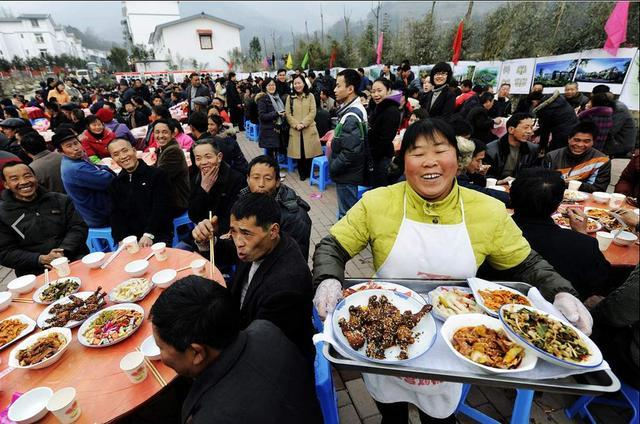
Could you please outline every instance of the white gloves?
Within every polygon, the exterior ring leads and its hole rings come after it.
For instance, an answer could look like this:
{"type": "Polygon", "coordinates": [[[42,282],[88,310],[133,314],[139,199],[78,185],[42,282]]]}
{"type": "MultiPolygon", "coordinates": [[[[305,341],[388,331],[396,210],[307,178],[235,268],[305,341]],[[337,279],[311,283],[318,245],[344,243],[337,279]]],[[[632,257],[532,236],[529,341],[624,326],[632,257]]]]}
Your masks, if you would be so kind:
{"type": "Polygon", "coordinates": [[[342,297],[342,286],[339,280],[335,279],[326,279],[321,282],[316,291],[313,301],[313,303],[320,317],[324,320],[328,314],[334,310],[337,304],[342,297]]]}
{"type": "Polygon", "coordinates": [[[588,310],[578,298],[566,292],[562,292],[557,294],[556,295],[553,304],[571,323],[588,336],[592,333],[593,319],[588,310]]]}

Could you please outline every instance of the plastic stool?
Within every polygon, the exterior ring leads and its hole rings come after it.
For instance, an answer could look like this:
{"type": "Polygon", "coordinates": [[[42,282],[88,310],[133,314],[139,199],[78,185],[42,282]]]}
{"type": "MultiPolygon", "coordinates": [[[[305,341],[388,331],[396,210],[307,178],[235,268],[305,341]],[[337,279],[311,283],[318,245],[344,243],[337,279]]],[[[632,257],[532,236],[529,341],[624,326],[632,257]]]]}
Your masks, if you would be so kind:
{"type": "MultiPolygon", "coordinates": [[[[320,342],[315,345],[316,353],[314,364],[316,394],[320,405],[324,424],[339,424],[337,404],[337,395],[333,383],[330,363],[322,353],[323,342],[320,342]]],[[[315,330],[318,332],[323,332],[323,323],[319,316],[315,307],[312,307],[312,319],[315,330]]]]}
{"type": "Polygon", "coordinates": [[[180,241],[178,234],[178,228],[184,226],[188,226],[191,231],[195,226],[190,219],[187,211],[185,213],[177,217],[173,220],[174,235],[172,243],[172,247],[175,247],[180,241]]]}
{"type": "Polygon", "coordinates": [[[111,232],[111,227],[104,227],[100,228],[89,228],[88,235],[86,243],[91,253],[96,252],[111,252],[116,250],[116,244],[113,239],[111,232]]]}
{"type": "MultiPolygon", "coordinates": [[[[521,389],[516,389],[517,393],[512,413],[510,424],[528,424],[533,397],[535,392],[531,390],[521,389]]],[[[471,407],[465,403],[468,394],[471,388],[470,384],[464,384],[463,387],[461,399],[455,413],[461,413],[482,424],[501,424],[500,422],[490,417],[476,409],[471,407]]]]}
{"type": "Polygon", "coordinates": [[[640,404],[640,392],[632,387],[622,382],[621,383],[620,393],[624,396],[625,401],[614,399],[610,399],[600,396],[598,397],[586,395],[580,398],[569,408],[565,409],[565,413],[569,418],[573,418],[577,414],[582,418],[588,420],[591,424],[596,424],[597,422],[593,417],[588,409],[589,403],[594,403],[631,408],[632,410],[632,417],[629,423],[632,424],[639,424],[639,419],[638,408],[640,404]]]}
{"type": "Polygon", "coordinates": [[[278,154],[278,160],[280,168],[286,168],[288,173],[292,173],[296,169],[297,165],[294,159],[282,154],[278,154]]]}
{"type": "Polygon", "coordinates": [[[360,200],[365,192],[370,190],[373,187],[365,186],[358,186],[357,189],[357,199],[360,200]]]}
{"type": "Polygon", "coordinates": [[[259,135],[259,129],[258,125],[254,124],[249,121],[248,125],[246,128],[246,132],[249,140],[252,141],[258,141],[259,135]]]}
{"type": "Polygon", "coordinates": [[[332,183],[329,174],[329,166],[328,159],[324,156],[320,156],[313,158],[312,163],[309,182],[310,186],[317,184],[320,192],[325,191],[326,185],[332,183]],[[317,168],[319,173],[317,178],[314,175],[314,169],[317,168]]]}

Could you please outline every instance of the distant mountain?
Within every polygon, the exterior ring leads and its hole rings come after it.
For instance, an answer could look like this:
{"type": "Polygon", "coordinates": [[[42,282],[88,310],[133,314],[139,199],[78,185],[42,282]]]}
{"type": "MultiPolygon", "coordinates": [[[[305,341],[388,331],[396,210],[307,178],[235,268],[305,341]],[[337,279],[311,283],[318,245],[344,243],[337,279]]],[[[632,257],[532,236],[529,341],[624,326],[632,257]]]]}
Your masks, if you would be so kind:
{"type": "Polygon", "coordinates": [[[73,26],[65,25],[65,29],[73,34],[80,39],[83,46],[87,48],[108,51],[114,46],[118,46],[119,44],[112,41],[108,41],[93,33],[89,27],[86,33],[73,26]]]}

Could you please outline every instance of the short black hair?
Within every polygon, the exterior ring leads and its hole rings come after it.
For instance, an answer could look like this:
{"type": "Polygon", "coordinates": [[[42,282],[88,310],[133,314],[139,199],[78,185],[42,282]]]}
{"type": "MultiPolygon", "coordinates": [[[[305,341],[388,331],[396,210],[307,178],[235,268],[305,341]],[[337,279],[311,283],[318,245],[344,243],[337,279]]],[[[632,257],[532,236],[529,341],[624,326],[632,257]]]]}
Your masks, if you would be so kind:
{"type": "Polygon", "coordinates": [[[20,141],[20,145],[24,151],[32,155],[36,155],[47,149],[46,143],[43,137],[36,131],[32,131],[22,136],[20,141]]]}
{"type": "Polygon", "coordinates": [[[175,123],[176,121],[172,119],[168,119],[162,118],[153,122],[153,127],[154,129],[157,124],[162,124],[167,125],[171,132],[173,133],[177,128],[175,123]]]}
{"type": "Polygon", "coordinates": [[[486,151],[486,144],[482,141],[478,139],[472,138],[471,141],[475,144],[475,148],[473,154],[474,157],[480,153],[486,151]]]}
{"type": "Polygon", "coordinates": [[[466,87],[470,89],[473,87],[473,84],[471,80],[467,79],[466,79],[461,82],[461,86],[466,87]]]}
{"type": "Polygon", "coordinates": [[[428,118],[429,116],[428,110],[425,108],[417,108],[412,111],[411,115],[416,116],[417,119],[420,120],[428,118]]]}
{"type": "Polygon", "coordinates": [[[488,92],[487,92],[480,94],[480,104],[482,105],[487,102],[495,100],[494,99],[494,95],[488,92]]]}
{"type": "Polygon", "coordinates": [[[568,135],[569,140],[578,133],[584,133],[591,134],[594,140],[594,142],[598,135],[598,128],[596,123],[590,120],[584,120],[579,122],[572,127],[568,135]]]}
{"type": "Polygon", "coordinates": [[[615,108],[615,102],[609,97],[608,93],[602,93],[596,93],[591,95],[591,103],[592,107],[596,107],[599,106],[615,108]]]}
{"type": "Polygon", "coordinates": [[[15,133],[21,137],[23,137],[28,134],[35,132],[38,132],[31,126],[26,126],[24,127],[18,128],[15,133]]]}
{"type": "Polygon", "coordinates": [[[207,132],[207,117],[205,113],[199,111],[193,113],[189,116],[188,123],[191,126],[196,130],[201,133],[207,132]]]}
{"type": "MultiPolygon", "coordinates": [[[[211,114],[213,115],[209,115],[207,119],[210,120],[212,120],[217,126],[219,130],[222,128],[223,124],[223,119],[219,115],[211,114]]],[[[208,127],[207,125],[207,129],[208,131],[208,127]]]]}
{"type": "Polygon", "coordinates": [[[287,70],[283,68],[279,68],[281,69],[278,69],[276,74],[281,74],[279,73],[285,72],[286,75],[287,70]]]}
{"type": "Polygon", "coordinates": [[[109,146],[119,141],[124,141],[128,143],[131,147],[135,149],[135,147],[132,143],[128,138],[124,138],[120,137],[121,138],[115,138],[108,143],[107,146],[107,151],[109,150],[109,146]]]}
{"type": "Polygon", "coordinates": [[[236,76],[236,73],[234,72],[229,72],[228,74],[228,78],[230,79],[236,76]]]}
{"type": "Polygon", "coordinates": [[[454,131],[450,124],[443,120],[438,118],[429,118],[414,122],[406,130],[403,137],[399,153],[400,162],[399,164],[402,169],[404,168],[404,158],[407,152],[414,148],[419,137],[434,138],[440,134],[451,146],[455,148],[456,156],[460,157],[459,149],[454,131]]]}
{"type": "Polygon", "coordinates": [[[352,86],[354,90],[354,94],[356,94],[358,90],[360,83],[361,79],[360,75],[356,70],[352,69],[344,69],[337,74],[338,77],[342,76],[344,80],[347,87],[352,86]]]}
{"type": "Polygon", "coordinates": [[[57,102],[45,101],[44,106],[45,104],[45,108],[49,109],[55,112],[59,112],[60,110],[60,106],[57,102]]]}
{"type": "Polygon", "coordinates": [[[539,218],[548,217],[555,212],[562,201],[565,189],[565,183],[559,171],[542,168],[528,168],[520,171],[517,178],[513,182],[510,191],[511,204],[516,214],[523,216],[537,217],[539,218]]]}
{"type": "Polygon", "coordinates": [[[392,89],[392,85],[391,81],[386,78],[382,77],[380,77],[375,80],[374,81],[372,85],[378,82],[384,85],[384,86],[387,90],[391,90],[392,89]]]}
{"type": "Polygon", "coordinates": [[[268,78],[265,78],[261,85],[261,89],[266,93],[267,93],[267,91],[266,87],[272,82],[274,82],[274,84],[276,84],[275,79],[270,77],[266,77],[268,78]]]}
{"type": "Polygon", "coordinates": [[[97,115],[91,114],[92,115],[88,115],[85,119],[85,123],[88,125],[96,121],[100,121],[100,123],[104,125],[100,119],[97,115]]]}
{"type": "Polygon", "coordinates": [[[183,352],[193,343],[203,344],[218,350],[222,350],[228,346],[236,339],[240,329],[239,325],[240,319],[238,306],[231,296],[230,291],[218,284],[202,277],[192,275],[179,280],[162,292],[152,307],[150,313],[150,319],[161,339],[178,351],[183,352]]]}
{"type": "Polygon", "coordinates": [[[280,224],[281,218],[281,214],[279,205],[272,196],[266,193],[249,193],[240,197],[232,206],[230,214],[238,220],[247,218],[254,217],[257,225],[266,230],[273,224],[280,224]]]}
{"type": "Polygon", "coordinates": [[[506,123],[506,127],[507,129],[511,127],[515,128],[516,127],[518,126],[520,122],[526,119],[534,119],[533,115],[529,113],[524,113],[518,112],[520,113],[515,113],[508,119],[506,123]]]}
{"type": "Polygon", "coordinates": [[[483,93],[484,89],[484,86],[476,84],[477,85],[473,86],[472,91],[479,95],[483,93]]]}
{"type": "Polygon", "coordinates": [[[171,119],[171,114],[168,108],[164,105],[155,105],[151,107],[154,114],[164,119],[171,119]]]}
{"type": "Polygon", "coordinates": [[[456,136],[469,135],[473,133],[473,128],[469,122],[465,119],[460,116],[452,118],[449,122],[453,129],[456,136]]]}
{"type": "Polygon", "coordinates": [[[280,181],[280,170],[279,165],[275,159],[271,156],[265,155],[261,155],[256,157],[249,162],[248,167],[247,176],[250,176],[251,170],[255,165],[259,164],[263,164],[269,166],[275,170],[275,174],[276,180],[280,181]]]}
{"type": "Polygon", "coordinates": [[[532,87],[536,85],[539,85],[543,87],[544,90],[545,86],[543,83],[539,82],[534,82],[532,86],[532,87]]]}
{"type": "Polygon", "coordinates": [[[363,74],[365,73],[363,68],[359,67],[358,69],[357,67],[357,71],[363,74]]]}
{"type": "Polygon", "coordinates": [[[4,170],[9,168],[12,167],[20,165],[24,165],[28,167],[35,176],[35,173],[33,169],[27,164],[19,160],[12,160],[7,162],[0,168],[0,175],[2,179],[2,181],[6,182],[6,178],[4,174],[4,170]]]}

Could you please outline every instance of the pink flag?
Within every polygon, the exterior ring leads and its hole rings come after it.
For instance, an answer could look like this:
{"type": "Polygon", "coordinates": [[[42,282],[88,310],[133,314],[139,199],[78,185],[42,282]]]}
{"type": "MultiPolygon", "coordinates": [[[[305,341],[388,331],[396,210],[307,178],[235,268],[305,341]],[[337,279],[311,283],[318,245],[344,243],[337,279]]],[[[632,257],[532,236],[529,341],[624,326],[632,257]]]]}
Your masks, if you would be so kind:
{"type": "Polygon", "coordinates": [[[607,38],[604,45],[604,49],[610,54],[615,56],[621,43],[626,42],[628,12],[629,6],[629,1],[617,1],[615,6],[605,25],[605,31],[607,35],[607,38]]]}
{"type": "Polygon", "coordinates": [[[266,70],[270,69],[269,68],[269,63],[268,58],[265,57],[262,62],[263,68],[266,70]]]}
{"type": "Polygon", "coordinates": [[[382,57],[383,41],[383,32],[381,32],[379,38],[377,46],[377,51],[376,49],[377,57],[376,64],[380,65],[382,57]]]}

